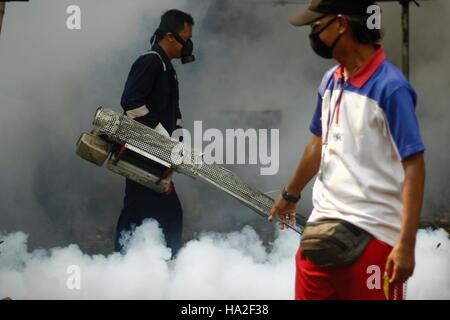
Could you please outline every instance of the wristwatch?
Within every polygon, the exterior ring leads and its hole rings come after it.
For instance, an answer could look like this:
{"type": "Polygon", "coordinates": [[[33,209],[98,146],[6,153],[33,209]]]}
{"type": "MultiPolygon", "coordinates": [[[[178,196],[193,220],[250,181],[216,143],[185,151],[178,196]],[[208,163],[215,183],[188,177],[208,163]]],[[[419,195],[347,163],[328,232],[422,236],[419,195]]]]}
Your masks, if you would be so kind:
{"type": "Polygon", "coordinates": [[[283,189],[282,196],[286,201],[293,204],[297,204],[300,199],[301,199],[301,195],[300,195],[297,197],[294,196],[289,194],[286,190],[287,189],[283,189]]]}

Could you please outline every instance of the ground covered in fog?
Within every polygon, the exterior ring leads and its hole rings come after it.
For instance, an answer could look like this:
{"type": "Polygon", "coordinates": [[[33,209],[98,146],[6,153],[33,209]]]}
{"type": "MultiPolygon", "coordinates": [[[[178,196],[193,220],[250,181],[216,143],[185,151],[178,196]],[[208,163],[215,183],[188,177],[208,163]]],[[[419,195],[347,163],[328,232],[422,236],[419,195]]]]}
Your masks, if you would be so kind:
{"type": "MultiPolygon", "coordinates": [[[[137,230],[128,241],[126,255],[113,254],[108,256],[99,255],[91,256],[82,253],[77,245],[29,252],[27,248],[27,235],[21,232],[0,236],[4,243],[0,245],[0,297],[8,296],[14,299],[293,299],[295,267],[294,257],[299,241],[298,235],[290,231],[280,233],[270,249],[266,248],[254,230],[248,227],[239,232],[226,234],[206,233],[186,244],[175,261],[168,263],[170,251],[164,244],[162,233],[155,222],[149,221],[137,230]],[[79,273],[79,279],[74,278],[75,273],[79,273]]],[[[419,231],[416,253],[417,266],[414,275],[408,284],[407,299],[450,299],[450,279],[447,274],[450,269],[450,241],[446,232],[442,230],[434,231],[419,231]]]]}

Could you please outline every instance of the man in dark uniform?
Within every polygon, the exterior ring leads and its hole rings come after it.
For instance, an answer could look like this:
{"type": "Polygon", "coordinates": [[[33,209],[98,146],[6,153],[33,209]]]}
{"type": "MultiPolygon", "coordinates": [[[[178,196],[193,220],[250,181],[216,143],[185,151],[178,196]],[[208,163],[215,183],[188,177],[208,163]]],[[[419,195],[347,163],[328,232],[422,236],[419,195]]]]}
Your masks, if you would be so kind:
{"type": "MultiPolygon", "coordinates": [[[[139,57],[133,65],[129,74],[121,100],[121,104],[127,116],[154,129],[160,133],[169,137],[177,129],[182,127],[181,114],[179,107],[179,92],[177,76],[171,60],[176,58],[181,59],[183,64],[194,61],[192,37],[193,18],[188,14],[177,10],[170,10],[162,15],[160,25],[152,38],[152,49],[139,57]]],[[[168,247],[172,249],[172,258],[176,255],[181,246],[182,226],[182,208],[172,182],[170,190],[165,193],[154,191],[127,178],[125,192],[124,205],[118,222],[115,247],[116,251],[122,251],[123,245],[120,241],[122,233],[131,231],[146,219],[155,219],[160,225],[163,230],[168,247]]]]}

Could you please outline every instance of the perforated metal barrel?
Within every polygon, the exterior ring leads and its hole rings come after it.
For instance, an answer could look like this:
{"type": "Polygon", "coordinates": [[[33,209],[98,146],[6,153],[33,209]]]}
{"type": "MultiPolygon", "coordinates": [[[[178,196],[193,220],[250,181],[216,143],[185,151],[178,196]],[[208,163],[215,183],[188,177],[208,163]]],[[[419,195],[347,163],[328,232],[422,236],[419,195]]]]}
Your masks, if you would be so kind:
{"type": "MultiPolygon", "coordinates": [[[[192,149],[175,140],[165,137],[152,129],[110,109],[99,108],[96,113],[94,121],[94,130],[96,134],[104,135],[113,142],[121,144],[127,143],[151,155],[171,164],[177,172],[187,175],[193,178],[199,178],[211,184],[232,196],[257,213],[262,216],[267,217],[273,205],[274,200],[268,196],[244,182],[239,176],[222,166],[205,164],[202,160],[202,153],[198,150],[192,149]]],[[[301,234],[306,223],[306,218],[297,214],[297,225],[289,227],[301,234]]]]}

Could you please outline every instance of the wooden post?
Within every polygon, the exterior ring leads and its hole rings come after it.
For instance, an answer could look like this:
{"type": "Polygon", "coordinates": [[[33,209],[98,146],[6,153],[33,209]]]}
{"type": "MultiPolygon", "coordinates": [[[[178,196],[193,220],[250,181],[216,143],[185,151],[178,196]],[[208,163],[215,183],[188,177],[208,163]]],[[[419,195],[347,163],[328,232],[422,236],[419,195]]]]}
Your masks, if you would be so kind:
{"type": "Polygon", "coordinates": [[[402,70],[406,78],[409,80],[410,76],[410,3],[413,2],[417,5],[420,4],[415,0],[378,0],[378,2],[399,2],[402,7],[401,19],[402,37],[402,70]]]}
{"type": "Polygon", "coordinates": [[[3,2],[0,2],[0,35],[1,33],[3,18],[5,10],[5,2],[1,1],[3,2]]]}
{"type": "Polygon", "coordinates": [[[402,65],[402,69],[405,76],[409,81],[410,75],[410,13],[409,15],[410,9],[410,1],[401,1],[402,11],[402,65]]]}

